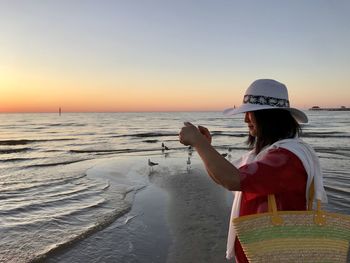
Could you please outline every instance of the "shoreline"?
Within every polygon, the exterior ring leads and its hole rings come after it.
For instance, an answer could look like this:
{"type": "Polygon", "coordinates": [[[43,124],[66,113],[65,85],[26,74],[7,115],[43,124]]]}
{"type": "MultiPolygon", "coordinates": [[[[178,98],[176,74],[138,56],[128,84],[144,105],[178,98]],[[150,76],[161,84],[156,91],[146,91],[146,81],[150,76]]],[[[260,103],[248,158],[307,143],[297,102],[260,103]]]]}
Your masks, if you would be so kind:
{"type": "Polygon", "coordinates": [[[167,263],[180,262],[204,262],[221,263],[228,262],[225,258],[226,242],[230,209],[230,192],[215,184],[205,173],[202,167],[196,165],[188,172],[176,167],[157,167],[149,176],[149,185],[135,194],[131,210],[104,229],[73,244],[69,247],[46,258],[45,262],[121,262],[125,263],[142,262],[167,263]]]}
{"type": "Polygon", "coordinates": [[[74,243],[70,246],[58,251],[47,257],[44,261],[47,262],[121,262],[129,263],[134,262],[165,262],[167,252],[169,245],[169,234],[165,220],[165,210],[166,194],[152,185],[150,185],[140,190],[134,194],[130,194],[126,199],[134,199],[131,209],[108,226],[100,231],[94,233],[84,239],[74,243]],[[154,251],[159,249],[158,254],[148,254],[147,251],[154,251]],[[138,257],[142,257],[142,261],[138,260],[138,257]],[[151,233],[157,233],[152,235],[151,233]]]}

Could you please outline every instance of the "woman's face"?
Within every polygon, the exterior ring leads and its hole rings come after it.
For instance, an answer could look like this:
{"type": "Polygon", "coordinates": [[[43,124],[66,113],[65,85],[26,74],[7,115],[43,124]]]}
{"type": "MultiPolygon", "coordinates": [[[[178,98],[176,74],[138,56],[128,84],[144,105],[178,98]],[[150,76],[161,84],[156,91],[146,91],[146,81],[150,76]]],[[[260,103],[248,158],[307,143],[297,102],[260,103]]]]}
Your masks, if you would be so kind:
{"type": "Polygon", "coordinates": [[[244,121],[247,123],[249,130],[249,134],[254,137],[256,137],[257,133],[256,120],[253,112],[247,112],[245,113],[245,117],[244,121]]]}

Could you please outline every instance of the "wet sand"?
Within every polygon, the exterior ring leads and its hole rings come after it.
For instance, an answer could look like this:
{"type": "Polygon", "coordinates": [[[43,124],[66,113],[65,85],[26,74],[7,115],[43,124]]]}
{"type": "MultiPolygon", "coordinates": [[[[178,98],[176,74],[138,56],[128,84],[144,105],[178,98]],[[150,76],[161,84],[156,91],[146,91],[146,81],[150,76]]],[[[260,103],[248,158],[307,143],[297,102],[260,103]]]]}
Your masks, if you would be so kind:
{"type": "Polygon", "coordinates": [[[205,173],[201,165],[197,165],[188,172],[181,167],[177,169],[164,167],[157,167],[149,176],[150,185],[138,192],[134,197],[130,196],[127,198],[135,198],[131,211],[106,228],[72,245],[63,251],[59,251],[47,258],[45,262],[141,262],[167,263],[179,262],[183,263],[190,262],[209,262],[214,263],[229,262],[225,259],[226,241],[230,209],[231,193],[214,183],[205,173]]]}

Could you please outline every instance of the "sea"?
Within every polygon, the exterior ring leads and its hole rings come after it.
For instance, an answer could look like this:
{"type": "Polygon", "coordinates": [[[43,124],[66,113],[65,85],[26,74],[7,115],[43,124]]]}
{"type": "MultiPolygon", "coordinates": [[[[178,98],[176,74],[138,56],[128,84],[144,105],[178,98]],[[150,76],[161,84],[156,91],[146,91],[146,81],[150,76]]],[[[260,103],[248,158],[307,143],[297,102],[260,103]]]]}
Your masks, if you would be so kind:
{"type": "MultiPolygon", "coordinates": [[[[213,146],[221,153],[232,159],[237,158],[246,151],[247,128],[242,116],[229,117],[223,116],[221,112],[135,112],[128,113],[43,113],[0,114],[0,262],[30,262],[44,258],[57,249],[63,249],[73,243],[101,230],[128,212],[133,204],[133,196],[150,184],[147,176],[152,168],[148,167],[148,159],[159,163],[165,158],[183,161],[184,169],[186,168],[187,148],[178,142],[178,134],[185,121],[208,127],[213,135],[213,146]],[[170,149],[162,150],[162,143],[170,149]]],[[[309,117],[309,123],[302,126],[303,132],[302,138],[314,147],[320,159],[329,203],[324,205],[325,210],[350,214],[350,112],[320,111],[305,111],[309,117]]],[[[193,159],[198,157],[195,153],[193,159]]]]}

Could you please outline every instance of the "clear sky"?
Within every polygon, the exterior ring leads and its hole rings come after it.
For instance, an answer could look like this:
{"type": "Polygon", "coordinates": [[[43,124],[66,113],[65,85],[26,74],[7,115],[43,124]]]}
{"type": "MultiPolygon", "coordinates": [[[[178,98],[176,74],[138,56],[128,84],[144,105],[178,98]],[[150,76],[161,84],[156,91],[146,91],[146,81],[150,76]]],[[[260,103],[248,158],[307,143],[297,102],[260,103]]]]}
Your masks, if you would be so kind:
{"type": "Polygon", "coordinates": [[[241,103],[244,91],[251,82],[258,78],[273,78],[287,84],[292,106],[306,108],[316,105],[324,107],[350,106],[350,1],[346,0],[256,0],[252,1],[218,0],[113,0],[107,1],[51,0],[47,1],[33,0],[0,0],[0,112],[50,112],[62,107],[63,111],[162,111],[185,110],[221,110],[241,103]]]}

